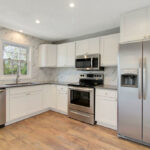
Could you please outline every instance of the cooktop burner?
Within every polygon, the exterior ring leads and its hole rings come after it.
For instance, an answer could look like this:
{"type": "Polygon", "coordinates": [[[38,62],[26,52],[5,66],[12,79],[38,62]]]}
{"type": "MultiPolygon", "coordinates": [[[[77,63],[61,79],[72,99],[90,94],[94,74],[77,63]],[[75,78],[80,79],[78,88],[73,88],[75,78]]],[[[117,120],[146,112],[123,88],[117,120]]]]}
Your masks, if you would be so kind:
{"type": "Polygon", "coordinates": [[[103,74],[83,74],[79,76],[81,77],[80,78],[79,83],[73,83],[69,84],[69,86],[84,87],[93,88],[98,85],[103,85],[104,78],[103,74]]]}

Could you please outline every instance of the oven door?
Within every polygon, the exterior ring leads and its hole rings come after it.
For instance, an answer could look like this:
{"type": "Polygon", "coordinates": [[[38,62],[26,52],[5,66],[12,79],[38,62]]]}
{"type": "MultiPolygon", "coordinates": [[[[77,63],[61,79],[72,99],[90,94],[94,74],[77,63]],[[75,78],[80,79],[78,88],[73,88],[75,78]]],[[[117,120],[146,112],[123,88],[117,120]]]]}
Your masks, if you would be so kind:
{"type": "Polygon", "coordinates": [[[94,114],[94,88],[86,88],[82,87],[84,88],[78,87],[69,87],[69,109],[72,109],[80,111],[89,113],[94,114]]]}

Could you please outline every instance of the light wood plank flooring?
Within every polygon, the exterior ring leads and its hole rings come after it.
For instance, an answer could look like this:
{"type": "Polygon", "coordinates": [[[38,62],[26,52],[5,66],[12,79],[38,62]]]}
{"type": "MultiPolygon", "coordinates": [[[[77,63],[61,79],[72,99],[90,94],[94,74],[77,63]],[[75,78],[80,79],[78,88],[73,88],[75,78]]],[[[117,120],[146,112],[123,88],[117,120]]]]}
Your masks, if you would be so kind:
{"type": "Polygon", "coordinates": [[[99,126],[93,126],[71,119],[66,116],[52,111],[47,112],[42,114],[25,120],[8,126],[4,128],[0,129],[0,150],[150,150],[150,148],[131,142],[124,140],[118,138],[115,131],[99,126]]]}

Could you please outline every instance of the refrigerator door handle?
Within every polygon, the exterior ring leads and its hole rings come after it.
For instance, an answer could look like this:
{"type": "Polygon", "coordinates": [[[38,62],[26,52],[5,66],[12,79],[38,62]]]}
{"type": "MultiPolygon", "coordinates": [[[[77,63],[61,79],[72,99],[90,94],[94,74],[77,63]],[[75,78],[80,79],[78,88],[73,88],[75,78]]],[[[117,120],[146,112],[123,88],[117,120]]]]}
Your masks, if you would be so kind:
{"type": "Polygon", "coordinates": [[[139,73],[138,77],[139,75],[138,80],[138,94],[140,101],[142,98],[142,59],[140,59],[139,62],[139,73]]]}
{"type": "Polygon", "coordinates": [[[144,58],[143,61],[143,99],[146,100],[146,58],[144,58]]]}

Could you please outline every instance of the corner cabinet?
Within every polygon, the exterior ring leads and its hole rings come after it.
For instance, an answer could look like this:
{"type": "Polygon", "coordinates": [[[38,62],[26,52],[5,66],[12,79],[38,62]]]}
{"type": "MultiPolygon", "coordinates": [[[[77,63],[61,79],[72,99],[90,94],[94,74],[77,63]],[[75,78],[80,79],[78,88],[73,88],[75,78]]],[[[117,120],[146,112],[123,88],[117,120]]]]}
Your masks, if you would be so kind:
{"type": "Polygon", "coordinates": [[[22,120],[41,113],[46,111],[51,110],[65,114],[69,113],[68,112],[68,86],[57,85],[53,84],[46,84],[44,85],[37,85],[33,86],[19,87],[7,88],[6,91],[6,125],[22,120]]]}
{"type": "Polygon", "coordinates": [[[96,108],[95,113],[95,117],[98,125],[101,125],[105,127],[111,128],[115,130],[117,129],[117,91],[115,90],[100,89],[96,89],[96,95],[95,110],[96,108]]]}
{"type": "Polygon", "coordinates": [[[78,41],[76,43],[76,56],[88,54],[95,54],[99,53],[100,48],[99,37],[95,38],[94,38],[78,41]]]}
{"type": "Polygon", "coordinates": [[[73,42],[69,43],[61,44],[57,45],[57,67],[75,67],[75,42],[73,42]]]}
{"type": "Polygon", "coordinates": [[[137,41],[141,41],[146,39],[149,38],[150,34],[150,9],[149,7],[145,7],[147,8],[144,8],[132,11],[125,14],[121,16],[120,27],[120,32],[121,36],[120,39],[120,43],[125,43],[137,41]]]}
{"type": "Polygon", "coordinates": [[[56,62],[57,55],[57,52],[56,45],[52,44],[43,44],[39,46],[39,67],[56,67],[57,60],[56,62]]]}
{"type": "Polygon", "coordinates": [[[119,34],[114,34],[100,37],[100,45],[101,61],[101,66],[105,67],[110,66],[117,66],[118,53],[119,47],[120,34],[118,33],[119,34]]]}

